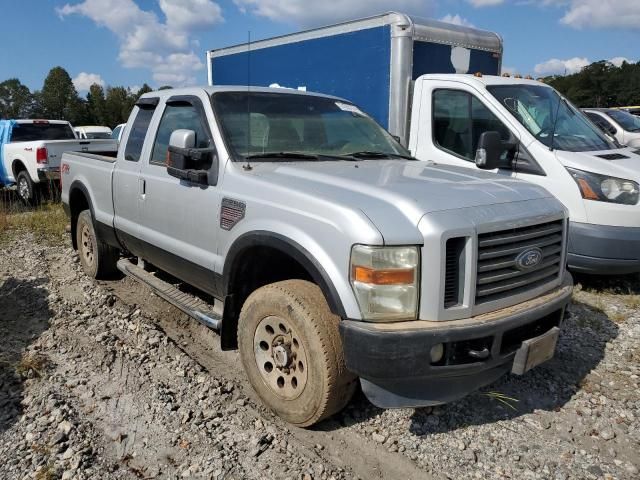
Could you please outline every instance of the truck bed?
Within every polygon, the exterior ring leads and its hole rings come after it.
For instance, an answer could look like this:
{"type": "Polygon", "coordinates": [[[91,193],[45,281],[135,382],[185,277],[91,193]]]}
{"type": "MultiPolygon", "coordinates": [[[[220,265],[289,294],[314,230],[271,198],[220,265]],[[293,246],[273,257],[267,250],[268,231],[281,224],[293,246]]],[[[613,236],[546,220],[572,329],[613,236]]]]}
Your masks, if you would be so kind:
{"type": "Polygon", "coordinates": [[[111,153],[106,155],[80,152],[66,152],[62,157],[61,180],[63,184],[62,195],[62,202],[68,205],[68,194],[70,185],[65,185],[69,178],[80,181],[86,190],[91,202],[91,206],[96,220],[107,225],[113,225],[114,211],[113,207],[112,184],[113,171],[116,159],[116,153],[111,153]]]}

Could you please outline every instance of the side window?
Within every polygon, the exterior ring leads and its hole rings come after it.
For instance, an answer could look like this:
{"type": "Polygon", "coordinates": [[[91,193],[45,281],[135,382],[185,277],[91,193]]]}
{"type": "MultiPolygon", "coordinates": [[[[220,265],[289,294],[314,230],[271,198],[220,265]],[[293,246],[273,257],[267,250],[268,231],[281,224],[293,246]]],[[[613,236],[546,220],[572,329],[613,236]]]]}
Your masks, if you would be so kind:
{"type": "Polygon", "coordinates": [[[434,140],[439,146],[471,161],[475,161],[475,154],[480,136],[483,132],[492,131],[497,131],[500,135],[503,142],[508,142],[512,140],[512,135],[509,129],[479,100],[474,96],[464,91],[450,90],[436,90],[433,96],[433,128],[434,140]]]}
{"type": "Polygon", "coordinates": [[[592,122],[604,132],[610,134],[615,135],[617,132],[616,128],[612,125],[605,119],[599,115],[595,113],[591,112],[586,112],[586,114],[592,122]]]}
{"type": "Polygon", "coordinates": [[[153,108],[138,108],[138,111],[132,125],[125,149],[125,160],[137,162],[140,158],[147,130],[155,109],[153,108]]]}
{"type": "MultiPolygon", "coordinates": [[[[186,129],[195,131],[196,135],[196,141],[195,148],[206,148],[212,146],[212,141],[207,129],[197,108],[189,103],[183,102],[171,103],[167,105],[163,113],[158,129],[151,156],[150,163],[164,166],[166,163],[167,152],[171,135],[174,130],[181,129],[186,129]]],[[[204,165],[205,170],[210,166],[204,165]]]]}
{"type": "Polygon", "coordinates": [[[465,92],[452,90],[436,90],[433,95],[433,134],[435,143],[444,149],[452,152],[469,160],[473,160],[475,156],[472,150],[471,123],[471,111],[470,104],[471,96],[465,92]]]}

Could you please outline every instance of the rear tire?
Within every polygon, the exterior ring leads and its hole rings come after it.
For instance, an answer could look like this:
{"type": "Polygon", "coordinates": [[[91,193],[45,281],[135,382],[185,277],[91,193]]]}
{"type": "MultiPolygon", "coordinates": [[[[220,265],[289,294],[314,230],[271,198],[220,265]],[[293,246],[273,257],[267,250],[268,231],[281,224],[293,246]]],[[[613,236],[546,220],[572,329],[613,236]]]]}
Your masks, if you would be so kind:
{"type": "Polygon", "coordinates": [[[288,422],[306,428],[340,411],[350,400],[355,390],[357,377],[346,369],[338,327],[340,320],[338,316],[332,314],[319,287],[309,282],[300,280],[287,280],[259,288],[248,297],[241,311],[238,326],[238,343],[243,366],[254,389],[267,406],[288,422]]]}
{"type": "Polygon", "coordinates": [[[37,206],[40,201],[40,193],[39,185],[35,184],[26,170],[19,172],[16,179],[17,191],[19,197],[26,206],[37,206]]]}
{"type": "Polygon", "coordinates": [[[96,235],[90,210],[84,210],[79,214],[76,226],[76,238],[78,250],[78,254],[82,268],[87,275],[96,279],[107,278],[113,275],[117,270],[117,262],[119,255],[118,250],[101,241],[96,235]]]}

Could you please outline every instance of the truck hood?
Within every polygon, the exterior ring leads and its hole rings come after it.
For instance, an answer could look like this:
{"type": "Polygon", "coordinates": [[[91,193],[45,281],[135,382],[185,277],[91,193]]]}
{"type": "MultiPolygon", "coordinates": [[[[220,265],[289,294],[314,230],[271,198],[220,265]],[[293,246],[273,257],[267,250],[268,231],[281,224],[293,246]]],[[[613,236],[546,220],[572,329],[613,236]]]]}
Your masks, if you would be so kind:
{"type": "Polygon", "coordinates": [[[545,189],[527,182],[478,170],[474,171],[467,168],[439,165],[429,162],[394,160],[367,160],[355,162],[342,161],[332,162],[308,162],[255,164],[254,174],[264,177],[271,185],[276,184],[284,188],[321,198],[325,201],[361,210],[377,227],[387,242],[397,233],[406,232],[409,224],[414,232],[421,218],[428,213],[546,198],[551,196],[545,189]]]}
{"type": "Polygon", "coordinates": [[[556,157],[564,166],[581,170],[609,176],[640,181],[640,155],[635,152],[640,152],[637,148],[624,147],[620,149],[599,151],[579,152],[572,152],[557,150],[555,152],[556,157]],[[621,158],[605,158],[609,156],[618,156],[621,158]]]}

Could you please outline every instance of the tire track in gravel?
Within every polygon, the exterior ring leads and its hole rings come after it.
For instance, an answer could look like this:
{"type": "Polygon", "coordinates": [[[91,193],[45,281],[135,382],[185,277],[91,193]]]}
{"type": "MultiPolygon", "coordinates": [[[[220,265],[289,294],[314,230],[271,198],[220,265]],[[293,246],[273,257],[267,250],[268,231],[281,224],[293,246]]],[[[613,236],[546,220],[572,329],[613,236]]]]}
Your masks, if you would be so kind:
{"type": "MultiPolygon", "coordinates": [[[[241,365],[238,352],[224,352],[219,349],[219,338],[217,334],[184,314],[152,293],[147,287],[128,278],[117,281],[96,282],[127,305],[140,308],[148,318],[154,322],[189,356],[207,371],[216,373],[241,384],[243,392],[255,407],[255,415],[277,424],[288,430],[301,445],[309,450],[318,452],[317,445],[321,446],[321,456],[332,463],[352,472],[361,479],[422,479],[427,480],[432,477],[404,456],[390,452],[385,448],[351,431],[341,430],[340,413],[333,419],[324,422],[314,429],[304,429],[291,426],[285,423],[264,407],[248,382],[241,365]]],[[[367,401],[360,398],[353,401],[367,401]]]]}

